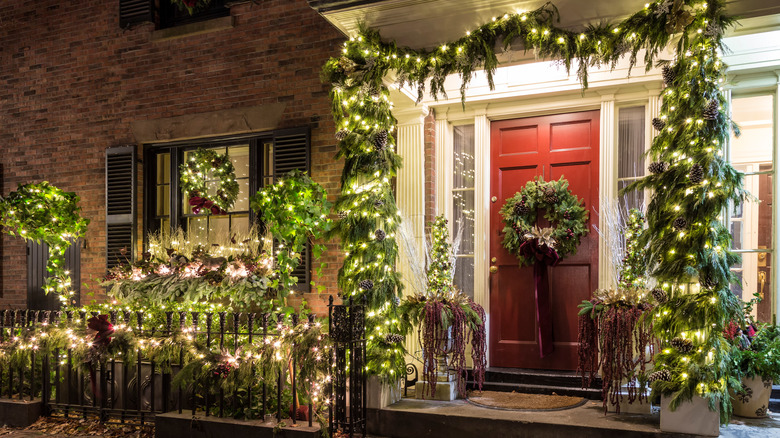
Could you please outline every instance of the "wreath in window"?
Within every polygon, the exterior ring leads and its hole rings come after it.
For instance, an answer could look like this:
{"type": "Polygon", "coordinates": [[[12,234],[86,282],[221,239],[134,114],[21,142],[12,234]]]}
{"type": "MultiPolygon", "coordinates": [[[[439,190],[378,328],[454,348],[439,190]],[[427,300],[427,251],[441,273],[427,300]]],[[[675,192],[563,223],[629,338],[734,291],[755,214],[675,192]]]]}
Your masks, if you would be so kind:
{"type": "Polygon", "coordinates": [[[523,189],[507,200],[500,211],[505,225],[503,230],[505,234],[502,244],[508,251],[517,256],[522,266],[528,266],[547,257],[547,264],[555,264],[561,258],[575,253],[582,237],[588,232],[586,225],[588,214],[581,202],[568,188],[568,181],[562,177],[557,181],[546,181],[538,176],[535,180],[529,181],[523,189]],[[538,212],[543,210],[545,218],[549,221],[551,227],[539,228],[537,224],[538,212]]]}
{"type": "Polygon", "coordinates": [[[202,210],[217,215],[224,215],[233,207],[239,192],[239,186],[236,180],[235,169],[227,154],[220,154],[213,150],[198,148],[180,167],[180,183],[182,191],[186,196],[194,214],[199,214],[202,210]],[[215,195],[209,195],[209,186],[215,186],[215,195]]]}

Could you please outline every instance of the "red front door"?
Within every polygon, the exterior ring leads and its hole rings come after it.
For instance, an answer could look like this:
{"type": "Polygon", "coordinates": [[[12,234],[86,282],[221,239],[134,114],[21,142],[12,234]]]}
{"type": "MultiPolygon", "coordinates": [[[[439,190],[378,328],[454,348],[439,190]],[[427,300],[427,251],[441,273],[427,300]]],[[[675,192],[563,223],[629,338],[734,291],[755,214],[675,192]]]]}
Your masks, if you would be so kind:
{"type": "Polygon", "coordinates": [[[491,264],[499,269],[491,274],[490,291],[490,338],[491,366],[539,369],[574,370],[577,365],[577,305],[590,297],[597,286],[598,272],[598,237],[591,224],[598,222],[594,209],[598,204],[599,111],[583,112],[494,122],[491,126],[491,196],[498,199],[491,204],[490,249],[491,264]],[[569,189],[579,198],[584,199],[584,206],[589,213],[588,234],[583,238],[576,254],[568,256],[557,267],[549,268],[550,300],[552,308],[552,321],[543,321],[542,324],[552,324],[554,351],[541,359],[539,353],[532,266],[520,268],[517,258],[505,250],[501,245],[503,223],[499,211],[505,202],[536,176],[543,176],[545,180],[558,179],[562,176],[569,181],[569,189]]]}

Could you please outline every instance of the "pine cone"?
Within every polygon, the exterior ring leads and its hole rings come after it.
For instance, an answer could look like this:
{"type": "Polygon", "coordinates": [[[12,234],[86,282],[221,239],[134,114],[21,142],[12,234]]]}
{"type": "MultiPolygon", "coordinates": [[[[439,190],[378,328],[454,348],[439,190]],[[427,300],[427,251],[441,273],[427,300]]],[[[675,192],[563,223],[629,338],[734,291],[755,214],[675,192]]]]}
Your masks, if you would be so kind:
{"type": "Polygon", "coordinates": [[[696,184],[700,183],[703,179],[704,173],[704,169],[702,165],[698,164],[693,164],[689,173],[689,178],[690,182],[696,184]]]}
{"type": "Polygon", "coordinates": [[[546,203],[550,204],[554,204],[558,203],[559,200],[554,188],[550,187],[546,187],[544,191],[544,199],[546,203]]]}
{"type": "Polygon", "coordinates": [[[670,343],[673,347],[683,354],[688,353],[692,351],[694,347],[692,340],[688,339],[685,339],[678,337],[671,339],[670,343]]]}
{"type": "Polygon", "coordinates": [[[339,219],[343,220],[347,218],[348,216],[347,212],[345,211],[339,211],[338,214],[339,219]]]}
{"type": "Polygon", "coordinates": [[[654,288],[651,292],[651,293],[654,298],[659,304],[663,304],[667,302],[668,301],[668,297],[666,293],[663,289],[659,288],[654,288]]]}
{"type": "Polygon", "coordinates": [[[393,344],[400,343],[404,341],[404,336],[399,334],[389,333],[385,335],[385,342],[393,344]]]}
{"type": "Polygon", "coordinates": [[[371,290],[375,287],[373,281],[369,280],[363,280],[359,282],[359,287],[364,290],[371,290]]]}
{"type": "Polygon", "coordinates": [[[380,229],[377,229],[375,232],[375,236],[376,240],[381,242],[382,241],[386,238],[386,232],[380,229]]]}
{"type": "Polygon", "coordinates": [[[712,121],[716,119],[719,113],[719,103],[717,99],[713,99],[708,103],[703,112],[703,119],[712,121]]]}
{"type": "Polygon", "coordinates": [[[350,131],[345,129],[343,129],[336,132],[335,137],[338,141],[342,141],[343,140],[349,135],[350,131]]]}
{"type": "Polygon", "coordinates": [[[662,119],[658,118],[653,118],[652,120],[652,124],[655,129],[659,131],[663,130],[665,126],[665,122],[662,119]]]}
{"type": "Polygon", "coordinates": [[[667,163],[662,161],[657,161],[659,162],[654,162],[649,165],[648,168],[649,171],[654,174],[660,174],[666,171],[667,169],[667,163]]]}
{"type": "Polygon", "coordinates": [[[673,227],[677,230],[682,230],[686,228],[688,224],[686,219],[681,216],[676,218],[673,222],[673,227]]]}
{"type": "Polygon", "coordinates": [[[515,215],[520,216],[527,214],[530,210],[523,200],[520,202],[515,204],[513,211],[515,215]]]}
{"type": "Polygon", "coordinates": [[[384,201],[382,200],[376,200],[374,203],[374,207],[378,209],[384,206],[384,201]]]}
{"type": "Polygon", "coordinates": [[[669,66],[665,65],[662,70],[662,74],[664,83],[668,86],[670,86],[675,79],[676,78],[676,74],[674,70],[669,66]]]}
{"type": "Polygon", "coordinates": [[[374,146],[377,151],[381,151],[382,150],[386,147],[388,138],[388,132],[384,130],[382,130],[377,133],[374,138],[374,146]]]}
{"type": "Polygon", "coordinates": [[[661,381],[667,381],[671,380],[671,373],[667,370],[659,370],[661,371],[656,371],[652,373],[648,376],[648,382],[661,381]]]}
{"type": "Polygon", "coordinates": [[[708,276],[700,276],[699,281],[700,285],[705,289],[711,290],[717,287],[718,283],[710,277],[708,276]]]}

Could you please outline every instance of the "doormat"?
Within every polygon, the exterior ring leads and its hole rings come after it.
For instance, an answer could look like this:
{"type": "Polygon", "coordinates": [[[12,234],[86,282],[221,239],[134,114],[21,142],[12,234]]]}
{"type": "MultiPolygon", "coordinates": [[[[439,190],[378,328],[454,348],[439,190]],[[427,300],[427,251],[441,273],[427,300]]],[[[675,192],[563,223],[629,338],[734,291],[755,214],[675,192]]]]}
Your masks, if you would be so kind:
{"type": "Polygon", "coordinates": [[[508,392],[484,391],[470,391],[468,397],[468,402],[475,405],[495,409],[529,411],[553,411],[574,408],[582,405],[586,403],[586,399],[579,397],[508,392]]]}

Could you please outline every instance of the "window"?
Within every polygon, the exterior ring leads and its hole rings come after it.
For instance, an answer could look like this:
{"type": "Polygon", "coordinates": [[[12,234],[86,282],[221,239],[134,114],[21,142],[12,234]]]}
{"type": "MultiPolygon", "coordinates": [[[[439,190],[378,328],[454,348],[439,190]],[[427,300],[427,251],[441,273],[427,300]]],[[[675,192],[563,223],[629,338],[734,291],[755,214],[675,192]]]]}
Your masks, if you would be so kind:
{"type": "Polygon", "coordinates": [[[744,187],[756,200],[749,200],[733,206],[729,211],[728,223],[733,239],[732,248],[742,256],[742,261],[731,269],[741,281],[732,286],[732,291],[746,301],[752,299],[756,293],[763,300],[753,311],[753,317],[764,322],[771,322],[772,296],[771,272],[773,249],[772,245],[773,237],[772,226],[774,213],[773,202],[774,159],[774,96],[770,94],[737,96],[732,99],[731,107],[733,119],[740,128],[741,136],[731,138],[729,148],[729,158],[734,168],[745,174],[744,187]]]}
{"type": "Polygon", "coordinates": [[[225,0],[212,0],[207,7],[195,11],[191,16],[186,10],[182,11],[177,5],[171,4],[171,0],[159,0],[159,6],[157,10],[157,16],[155,21],[160,29],[178,26],[211,19],[230,15],[230,10],[225,4],[225,0]]]}
{"type": "MultiPolygon", "coordinates": [[[[147,145],[144,152],[145,181],[144,200],[145,234],[180,228],[188,232],[190,238],[206,243],[214,236],[224,233],[241,233],[247,231],[255,219],[248,199],[262,187],[272,183],[279,177],[294,169],[309,172],[309,128],[296,128],[276,131],[268,134],[171,143],[164,145],[147,145]],[[236,203],[225,215],[194,214],[188,202],[179,189],[179,166],[198,148],[212,149],[222,154],[227,154],[234,165],[239,191],[236,203]]],[[[305,289],[309,283],[310,271],[309,249],[302,251],[302,262],[292,274],[298,278],[299,289],[305,289]]]]}
{"type": "MultiPolygon", "coordinates": [[[[147,206],[152,208],[147,219],[147,230],[152,232],[182,228],[192,238],[207,242],[215,235],[223,233],[243,233],[248,231],[252,219],[249,204],[249,197],[265,184],[273,181],[273,143],[271,138],[251,138],[194,144],[184,144],[151,149],[154,165],[154,186],[151,191],[147,206]],[[213,150],[221,154],[227,154],[234,166],[239,189],[238,197],[233,207],[224,215],[209,215],[202,211],[198,214],[193,213],[188,201],[178,190],[178,169],[198,147],[213,150]]],[[[209,193],[216,190],[215,186],[209,188],[209,193]]]]}
{"type": "Polygon", "coordinates": [[[154,22],[158,29],[168,28],[207,20],[220,17],[229,16],[230,12],[225,0],[212,0],[207,7],[197,10],[191,15],[186,11],[182,11],[169,0],[119,0],[119,23],[122,28],[129,27],[139,23],[154,22]]]}
{"type": "MultiPolygon", "coordinates": [[[[618,108],[618,175],[617,182],[619,191],[645,175],[644,155],[645,151],[645,106],[639,106],[618,108]]],[[[633,208],[642,208],[644,203],[645,195],[643,191],[633,191],[620,196],[619,194],[620,211],[625,212],[633,208]]]]}
{"type": "Polygon", "coordinates": [[[456,286],[467,295],[472,298],[474,297],[474,259],[475,181],[475,163],[474,159],[475,149],[475,129],[473,125],[453,126],[453,161],[452,208],[453,215],[452,228],[453,249],[455,253],[455,264],[454,281],[456,286]]]}

